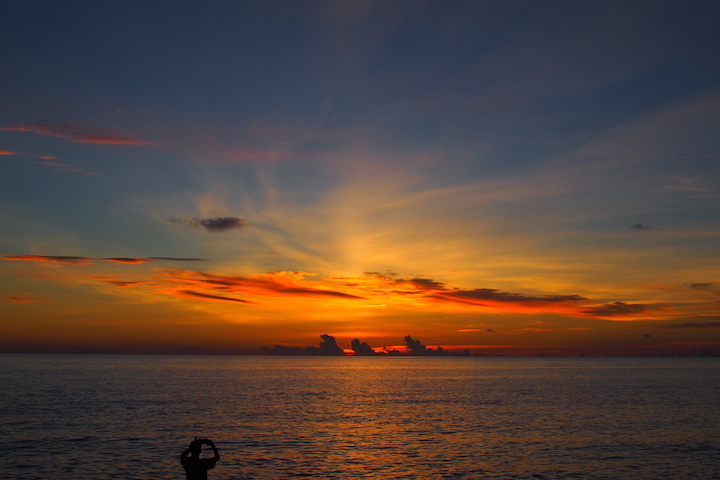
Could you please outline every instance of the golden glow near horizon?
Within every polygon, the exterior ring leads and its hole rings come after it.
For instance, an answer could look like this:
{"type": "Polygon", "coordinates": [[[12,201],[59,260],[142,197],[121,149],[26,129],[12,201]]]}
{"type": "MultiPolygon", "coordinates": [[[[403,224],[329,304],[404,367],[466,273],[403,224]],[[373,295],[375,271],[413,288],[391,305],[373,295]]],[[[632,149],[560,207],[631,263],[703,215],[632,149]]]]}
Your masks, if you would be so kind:
{"type": "MultiPolygon", "coordinates": [[[[137,40],[116,31],[110,14],[74,10],[60,1],[51,13],[13,6],[13,23],[4,31],[10,68],[0,125],[0,350],[210,353],[254,353],[263,347],[317,345],[321,334],[333,335],[345,350],[355,337],[377,350],[403,348],[407,334],[429,346],[491,354],[599,354],[720,353],[720,206],[719,69],[710,41],[720,30],[699,11],[678,22],[674,4],[652,19],[615,5],[610,13],[587,4],[564,16],[550,15],[531,1],[523,18],[499,1],[492,13],[477,5],[422,4],[410,19],[398,5],[369,2],[362,8],[301,1],[292,17],[251,4],[197,7],[207,21],[189,33],[182,28],[189,12],[177,11],[178,23],[153,11],[139,18],[137,40]],[[58,76],[38,71],[46,63],[58,76]]],[[[108,6],[118,17],[129,13],[126,5],[108,6]]]]}

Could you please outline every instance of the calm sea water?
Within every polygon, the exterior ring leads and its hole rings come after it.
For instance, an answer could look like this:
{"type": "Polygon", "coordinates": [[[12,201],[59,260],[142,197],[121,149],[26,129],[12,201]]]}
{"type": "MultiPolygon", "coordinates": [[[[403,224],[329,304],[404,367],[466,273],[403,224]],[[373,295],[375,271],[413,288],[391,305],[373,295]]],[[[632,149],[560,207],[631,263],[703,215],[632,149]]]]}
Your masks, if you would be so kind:
{"type": "Polygon", "coordinates": [[[195,435],[214,439],[223,457],[209,479],[488,479],[720,479],[720,358],[516,358],[218,357],[67,355],[0,355],[0,479],[184,479],[178,456],[195,435]]]}

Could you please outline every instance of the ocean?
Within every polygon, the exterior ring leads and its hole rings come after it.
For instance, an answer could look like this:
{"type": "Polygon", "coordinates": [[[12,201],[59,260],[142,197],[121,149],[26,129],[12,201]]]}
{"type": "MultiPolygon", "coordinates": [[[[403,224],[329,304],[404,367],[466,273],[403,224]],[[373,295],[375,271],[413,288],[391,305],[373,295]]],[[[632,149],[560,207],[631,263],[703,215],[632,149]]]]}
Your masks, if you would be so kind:
{"type": "Polygon", "coordinates": [[[185,479],[178,457],[196,435],[214,439],[222,458],[209,474],[210,480],[265,479],[720,479],[720,357],[590,357],[570,358],[522,357],[319,357],[71,355],[5,354],[0,356],[0,479],[185,479]]]}

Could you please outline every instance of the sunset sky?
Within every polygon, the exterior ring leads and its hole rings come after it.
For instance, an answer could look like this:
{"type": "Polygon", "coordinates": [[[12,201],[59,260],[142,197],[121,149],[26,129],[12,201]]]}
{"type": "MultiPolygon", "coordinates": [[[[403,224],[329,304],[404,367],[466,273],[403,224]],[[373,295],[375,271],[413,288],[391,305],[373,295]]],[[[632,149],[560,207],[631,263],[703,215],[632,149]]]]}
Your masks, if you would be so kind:
{"type": "Polygon", "coordinates": [[[648,354],[720,350],[720,3],[706,1],[270,1],[250,2],[1,2],[0,19],[0,351],[171,353],[252,353],[263,347],[318,345],[321,334],[333,335],[342,346],[357,338],[375,348],[401,346],[407,334],[427,345],[490,354],[648,354]]]}

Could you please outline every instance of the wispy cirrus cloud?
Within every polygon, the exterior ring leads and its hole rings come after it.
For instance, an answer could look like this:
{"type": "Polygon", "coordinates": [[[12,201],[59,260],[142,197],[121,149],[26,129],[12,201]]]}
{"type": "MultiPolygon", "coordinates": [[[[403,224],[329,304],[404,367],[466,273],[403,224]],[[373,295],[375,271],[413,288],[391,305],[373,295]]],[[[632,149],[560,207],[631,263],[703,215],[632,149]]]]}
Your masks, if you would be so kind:
{"type": "Polygon", "coordinates": [[[49,161],[55,159],[55,157],[39,157],[48,159],[44,161],[37,161],[33,163],[43,165],[49,167],[54,167],[60,172],[73,172],[80,173],[84,175],[99,176],[100,174],[87,171],[81,168],[75,167],[71,165],[65,163],[54,161],[49,161]]]}
{"type": "Polygon", "coordinates": [[[209,261],[209,259],[203,258],[196,258],[188,257],[190,258],[172,257],[147,257],[148,259],[153,260],[179,261],[186,262],[205,262],[209,261]]]}
{"type": "MultiPolygon", "coordinates": [[[[87,171],[81,168],[75,167],[69,164],[57,161],[57,157],[49,155],[40,155],[32,153],[28,153],[0,150],[0,155],[24,156],[28,156],[43,159],[38,161],[34,161],[34,163],[48,167],[53,167],[60,172],[75,172],[87,175],[98,176],[99,174],[87,171]]],[[[0,130],[4,130],[1,127],[0,130]]]]}
{"type": "Polygon", "coordinates": [[[0,294],[0,299],[2,299],[6,302],[10,304],[14,304],[19,305],[19,304],[40,303],[47,303],[47,301],[25,296],[6,295],[0,294]]]}
{"type": "Polygon", "coordinates": [[[49,263],[53,263],[71,265],[87,265],[92,264],[94,259],[85,257],[67,256],[52,256],[30,255],[0,255],[0,258],[4,260],[23,261],[49,263]]]}
{"type": "Polygon", "coordinates": [[[206,259],[194,258],[155,257],[141,258],[118,257],[102,258],[98,258],[74,256],[55,256],[33,255],[20,255],[0,254],[0,259],[7,260],[23,261],[44,263],[72,265],[89,265],[98,261],[102,261],[125,264],[141,264],[157,260],[176,261],[206,261],[206,259]]]}
{"type": "Polygon", "coordinates": [[[193,218],[188,220],[176,218],[171,218],[166,222],[172,224],[184,225],[193,228],[203,228],[210,232],[217,233],[245,227],[248,223],[240,217],[218,217],[216,218],[203,219],[193,218]]]}
{"type": "Polygon", "coordinates": [[[103,144],[112,145],[134,145],[138,146],[149,145],[156,146],[160,144],[148,141],[134,138],[125,133],[113,130],[86,126],[78,124],[48,124],[41,122],[37,123],[17,124],[6,127],[0,127],[0,131],[30,132],[43,135],[66,139],[75,143],[103,144]]]}

